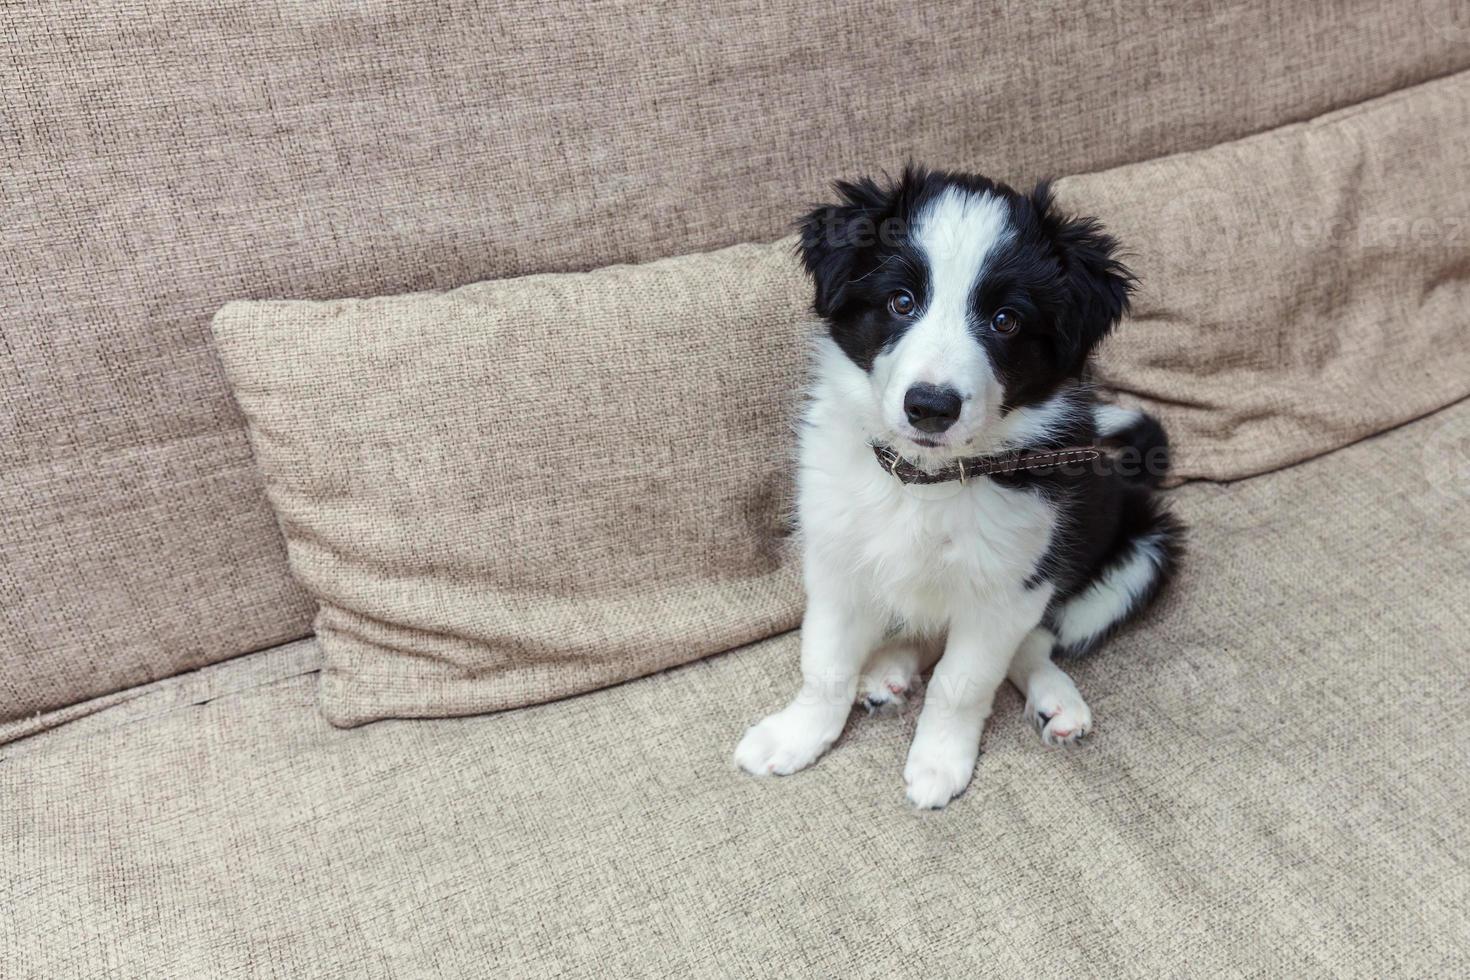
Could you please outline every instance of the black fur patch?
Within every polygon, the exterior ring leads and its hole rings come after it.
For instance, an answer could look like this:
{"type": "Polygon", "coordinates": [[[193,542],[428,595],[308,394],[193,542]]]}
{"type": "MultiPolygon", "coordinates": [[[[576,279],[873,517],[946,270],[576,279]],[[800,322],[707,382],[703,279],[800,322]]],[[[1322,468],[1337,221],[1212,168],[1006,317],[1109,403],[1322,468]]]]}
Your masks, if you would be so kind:
{"type": "MultiPolygon", "coordinates": [[[[1075,402],[1067,422],[1028,448],[1041,449],[1093,443],[1098,438],[1085,379],[1089,356],[1126,313],[1135,279],[1118,259],[1119,245],[1094,219],[1060,213],[1045,181],[1027,195],[982,176],[908,168],[898,180],[881,184],[868,179],[837,183],[838,202],[817,207],[800,220],[799,254],[814,283],[814,309],[843,353],[866,371],[917,319],[894,314],[888,303],[897,289],[911,293],[922,311],[931,286],[926,258],[910,233],[928,204],[951,188],[1005,200],[1010,235],[990,254],[970,297],[969,327],[984,349],[1004,389],[1002,407],[1005,412],[1059,397],[1075,402]],[[993,316],[1003,307],[1018,314],[1022,325],[1012,333],[992,329],[993,316]]],[[[1167,465],[1167,437],[1156,421],[1144,415],[1124,432],[1110,434],[1112,452],[1105,463],[990,476],[1001,485],[1045,495],[1057,512],[1051,547],[1025,585],[1054,585],[1053,611],[1131,556],[1145,535],[1158,538],[1162,566],[1150,585],[1097,640],[1142,609],[1168,578],[1180,553],[1183,529],[1153,494],[1167,465]]]]}
{"type": "Polygon", "coordinates": [[[986,349],[1004,387],[1004,410],[1041,402],[1081,375],[1089,354],[1125,313],[1135,278],[1116,258],[1117,243],[1095,220],[1061,214],[1045,181],[1028,195],[981,176],[909,168],[897,180],[883,186],[869,179],[835,184],[840,201],[816,208],[799,221],[801,260],[814,281],[814,309],[844,354],[868,371],[878,354],[895,343],[915,320],[891,313],[888,299],[899,289],[912,293],[922,310],[930,288],[927,262],[911,233],[928,205],[950,188],[1001,198],[1008,206],[1009,238],[991,257],[971,298],[970,320],[977,339],[986,349]],[[1019,313],[1022,325],[1013,334],[1001,335],[988,326],[1002,307],[1019,313]]]}

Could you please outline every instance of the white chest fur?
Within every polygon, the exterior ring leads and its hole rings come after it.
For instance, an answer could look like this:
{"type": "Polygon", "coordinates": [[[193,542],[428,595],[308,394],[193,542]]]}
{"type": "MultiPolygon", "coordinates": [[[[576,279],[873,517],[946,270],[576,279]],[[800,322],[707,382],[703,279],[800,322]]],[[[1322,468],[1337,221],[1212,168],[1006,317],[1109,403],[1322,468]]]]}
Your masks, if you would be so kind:
{"type": "Polygon", "coordinates": [[[832,415],[815,404],[803,432],[797,511],[804,541],[809,589],[812,576],[821,576],[826,587],[836,578],[858,592],[857,601],[877,604],[915,629],[942,630],[957,604],[999,599],[1022,589],[1049,545],[1054,517],[1051,505],[1033,493],[1002,488],[988,479],[928,486],[904,485],[878,466],[865,436],[853,425],[835,424],[832,415]]]}

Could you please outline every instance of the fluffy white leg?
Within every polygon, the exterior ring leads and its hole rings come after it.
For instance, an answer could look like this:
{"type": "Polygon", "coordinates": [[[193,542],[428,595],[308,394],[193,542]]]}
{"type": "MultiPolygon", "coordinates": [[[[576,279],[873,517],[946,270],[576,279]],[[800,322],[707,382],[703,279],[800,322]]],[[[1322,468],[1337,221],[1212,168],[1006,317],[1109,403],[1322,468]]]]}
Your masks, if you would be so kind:
{"type": "Polygon", "coordinates": [[[794,773],[814,762],[841,733],[857,693],[860,667],[882,637],[884,622],[872,603],[856,603],[809,589],[809,600],[802,627],[801,665],[803,680],[800,690],[787,706],[748,729],[735,750],[734,762],[747,772],[757,775],[794,773]]]}
{"type": "Polygon", "coordinates": [[[1019,643],[1040,620],[1051,590],[1046,587],[959,613],[951,620],[946,648],[928,684],[923,708],[904,771],[908,800],[920,808],[940,808],[965,789],[972,777],[984,724],[989,715],[994,697],[1019,643]]]}
{"type": "Polygon", "coordinates": [[[1008,671],[1009,680],[1027,697],[1023,716],[1037,729],[1044,744],[1055,746],[1074,744],[1092,729],[1092,718],[1090,710],[1070,677],[1050,657],[1057,639],[1049,630],[1038,628],[1029,633],[1018,649],[1008,671]]]}

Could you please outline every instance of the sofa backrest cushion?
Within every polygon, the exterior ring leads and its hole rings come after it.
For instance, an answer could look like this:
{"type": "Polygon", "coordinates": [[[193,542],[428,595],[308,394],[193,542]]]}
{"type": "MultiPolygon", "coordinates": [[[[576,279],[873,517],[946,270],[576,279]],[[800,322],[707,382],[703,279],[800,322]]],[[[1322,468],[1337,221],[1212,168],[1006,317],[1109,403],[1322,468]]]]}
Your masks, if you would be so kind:
{"type": "Polygon", "coordinates": [[[1131,251],[1128,261],[1141,280],[1130,320],[1101,353],[1098,379],[1165,418],[1175,439],[1175,467],[1179,477],[1230,480],[1285,466],[1423,416],[1470,394],[1470,183],[1463,160],[1470,160],[1470,74],[1461,74],[1316,119],[1220,146],[1060,182],[1060,197],[1074,207],[1098,215],[1131,251]]]}

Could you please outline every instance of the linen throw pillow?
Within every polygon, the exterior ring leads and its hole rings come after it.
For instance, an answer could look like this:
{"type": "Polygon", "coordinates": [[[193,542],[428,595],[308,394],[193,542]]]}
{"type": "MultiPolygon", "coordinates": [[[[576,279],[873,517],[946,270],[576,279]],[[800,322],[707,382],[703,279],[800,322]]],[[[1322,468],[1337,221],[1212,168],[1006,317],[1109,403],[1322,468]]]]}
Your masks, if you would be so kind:
{"type": "Polygon", "coordinates": [[[1283,467],[1425,415],[1470,394],[1470,187],[1463,161],[1470,156],[1470,72],[1327,115],[1211,148],[1059,182],[1062,203],[1098,216],[1123,243],[1140,282],[1131,320],[1100,353],[1098,380],[1137,399],[1165,419],[1177,444],[1176,471],[1181,476],[1228,480],[1283,467]]]}
{"type": "MultiPolygon", "coordinates": [[[[587,273],[533,276],[393,299],[230,304],[215,317],[215,337],[283,531],[293,572],[321,604],[316,623],[325,658],[320,700],[328,720],[347,726],[379,718],[465,714],[535,703],[652,672],[795,627],[802,605],[796,562],[783,546],[784,497],[793,480],[789,425],[797,413],[810,293],[788,240],[587,273]]],[[[1470,396],[1466,215],[1470,207],[1461,161],[1470,153],[1470,76],[1459,76],[1304,123],[1209,149],[1059,181],[1058,198],[1075,211],[1097,215],[1122,239],[1141,281],[1132,316],[1100,353],[1099,379],[1164,419],[1175,445],[1175,478],[1237,479],[1304,460],[1470,396]]]]}
{"type": "Polygon", "coordinates": [[[344,727],[382,718],[470,714],[545,701],[652,672],[794,628],[802,606],[798,574],[783,545],[792,422],[800,399],[806,291],[787,244],[735,248],[648,264],[483,283],[444,294],[326,302],[246,302],[227,305],[213,321],[216,339],[284,534],[292,571],[321,604],[315,624],[324,655],[319,701],[328,720],[344,727]]]}

